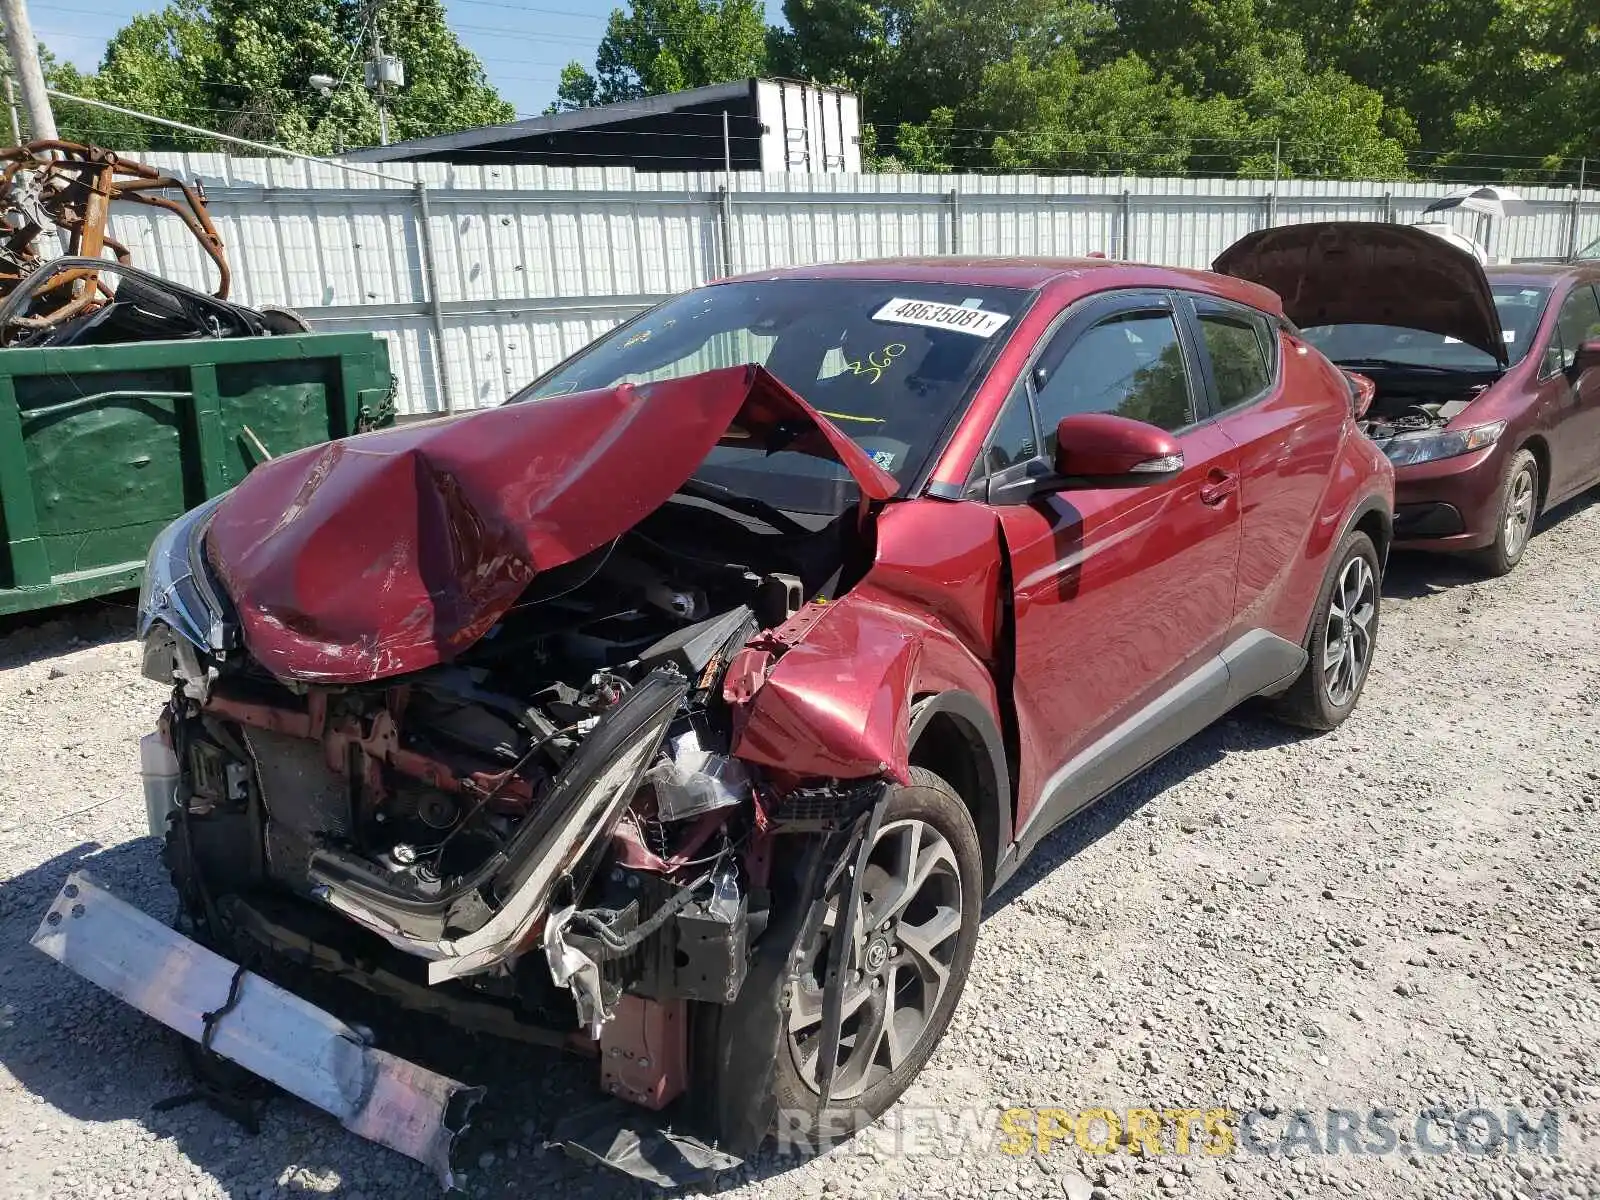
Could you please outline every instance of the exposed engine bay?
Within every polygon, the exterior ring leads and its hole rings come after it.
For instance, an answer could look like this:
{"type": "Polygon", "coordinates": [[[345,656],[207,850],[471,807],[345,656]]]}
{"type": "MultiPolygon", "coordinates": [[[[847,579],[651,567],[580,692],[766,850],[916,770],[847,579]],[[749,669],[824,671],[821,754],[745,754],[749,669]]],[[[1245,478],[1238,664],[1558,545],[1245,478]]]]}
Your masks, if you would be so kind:
{"type": "MultiPolygon", "coordinates": [[[[143,931],[173,957],[199,957],[238,982],[266,965],[336,977],[460,1028],[596,1054],[609,1095],[657,1111],[689,1091],[709,1104],[711,1137],[731,1153],[753,1152],[773,1120],[782,998],[796,987],[843,989],[843,949],[818,959],[826,905],[865,904],[863,867],[839,868],[909,768],[895,744],[898,720],[858,743],[859,720],[819,738],[813,723],[848,711],[836,694],[804,687],[819,656],[812,642],[874,563],[876,505],[895,494],[897,481],[764,368],[738,366],[672,380],[595,389],[357,437],[274,459],[168,527],[152,544],[138,611],[146,675],[173,688],[156,730],[140,742],[146,805],[192,936],[143,931]],[[697,471],[718,446],[746,456],[796,455],[834,500],[811,507],[734,491],[697,471]]],[[[104,948],[137,921],[108,901],[102,943],[79,947],[81,974],[113,977],[104,948]]],[[[906,635],[889,635],[886,672],[905,662],[906,635]]],[[[327,1090],[322,1068],[300,1096],[327,1090]]],[[[448,1084],[415,1077],[436,1100],[448,1084]]],[[[153,1015],[192,1011],[189,996],[153,1015]]]]}
{"type": "MultiPolygon", "coordinates": [[[[727,667],[746,644],[835,596],[861,553],[857,513],[800,521],[688,483],[680,494],[620,537],[539,577],[475,646],[448,664],[362,686],[299,685],[275,679],[245,654],[203,667],[186,642],[157,633],[147,643],[146,672],[175,683],[161,732],[176,778],[164,857],[192,911],[244,937],[465,1025],[534,1041],[559,1041],[567,1029],[597,1039],[626,997],[722,1004],[737,998],[769,909],[767,845],[783,827],[838,828],[860,810],[861,788],[785,786],[781,805],[758,768],[729,756],[731,712],[721,693],[727,667]]],[[[657,1108],[683,1083],[625,1087],[619,1094],[657,1108]]]]}
{"type": "Polygon", "coordinates": [[[1440,375],[1394,375],[1367,372],[1377,385],[1372,405],[1362,423],[1363,430],[1370,438],[1381,443],[1395,436],[1442,428],[1463,411],[1488,387],[1492,380],[1480,381],[1465,387],[1461,377],[1447,373],[1440,375]]]}

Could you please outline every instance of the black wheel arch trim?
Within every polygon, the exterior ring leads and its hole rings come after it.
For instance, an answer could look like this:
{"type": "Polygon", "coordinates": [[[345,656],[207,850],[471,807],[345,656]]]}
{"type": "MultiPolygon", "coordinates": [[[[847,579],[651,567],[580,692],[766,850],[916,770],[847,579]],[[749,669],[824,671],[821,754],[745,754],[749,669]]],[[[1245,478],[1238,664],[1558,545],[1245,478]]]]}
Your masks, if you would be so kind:
{"type": "MultiPolygon", "coordinates": [[[[1382,544],[1374,547],[1378,556],[1378,582],[1380,590],[1389,552],[1394,540],[1393,523],[1394,517],[1392,505],[1379,495],[1370,493],[1352,509],[1332,546],[1336,550],[1365,517],[1376,513],[1382,521],[1384,533],[1382,544]]],[[[1313,605],[1300,645],[1309,649],[1314,632],[1316,609],[1313,605]]],[[[1337,569],[1338,564],[1330,556],[1329,573],[1337,569]]],[[[1324,584],[1328,577],[1325,573],[1324,584]]]]}
{"type": "Polygon", "coordinates": [[[984,892],[996,886],[996,873],[1002,857],[1011,843],[1014,825],[1015,793],[1003,738],[993,715],[977,696],[959,688],[921,696],[912,707],[908,740],[911,762],[917,763],[916,747],[936,716],[945,716],[965,726],[974,751],[972,765],[983,795],[961,798],[974,813],[984,865],[984,892]]]}

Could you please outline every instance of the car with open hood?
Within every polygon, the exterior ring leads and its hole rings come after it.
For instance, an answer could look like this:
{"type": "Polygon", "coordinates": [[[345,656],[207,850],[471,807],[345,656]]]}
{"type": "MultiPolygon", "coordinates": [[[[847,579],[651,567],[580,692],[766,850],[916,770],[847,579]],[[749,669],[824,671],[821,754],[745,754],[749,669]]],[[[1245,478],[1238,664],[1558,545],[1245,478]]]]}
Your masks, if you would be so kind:
{"type": "Polygon", "coordinates": [[[1600,263],[1483,265],[1472,254],[1418,228],[1376,223],[1307,223],[1258,231],[1230,247],[1213,265],[1216,270],[1275,289],[1302,335],[1336,363],[1376,385],[1365,427],[1396,466],[1396,545],[1466,554],[1492,575],[1506,574],[1521,560],[1539,514],[1600,482],[1600,263]]]}
{"type": "Polygon", "coordinates": [[[233,961],[291,959],[468,1028],[594,1054],[605,1091],[653,1111],[669,1107],[723,1151],[749,1152],[775,1125],[816,1140],[883,1112],[918,1073],[949,1022],[972,960],[982,904],[1052,829],[1240,703],[1260,696],[1283,718],[1316,730],[1336,727],[1358,702],[1373,653],[1393,500],[1390,463],[1359,430],[1349,381],[1287,324],[1272,292],[1217,275],[1095,260],[927,259],[804,268],[719,283],[680,295],[611,331],[500,407],[365,435],[264,463],[230,494],[176,523],[153,547],[139,619],[147,673],[174,688],[146,747],[152,821],[196,934],[233,961]]]}

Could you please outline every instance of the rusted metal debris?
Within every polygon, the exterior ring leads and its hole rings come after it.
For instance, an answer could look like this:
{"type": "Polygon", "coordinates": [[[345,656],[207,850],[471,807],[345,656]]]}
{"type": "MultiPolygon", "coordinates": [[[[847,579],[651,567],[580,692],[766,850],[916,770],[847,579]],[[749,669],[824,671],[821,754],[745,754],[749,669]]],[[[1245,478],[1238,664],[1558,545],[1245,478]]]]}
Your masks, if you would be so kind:
{"type": "MultiPolygon", "coordinates": [[[[0,300],[14,292],[33,271],[60,255],[99,259],[109,250],[118,264],[130,265],[129,249],[107,232],[111,205],[120,202],[144,205],[177,215],[219,271],[215,299],[227,299],[230,274],[223,243],[209,216],[201,189],[106,149],[58,140],[39,140],[0,152],[0,300]],[[65,234],[65,245],[53,244],[57,231],[65,234]]],[[[66,272],[30,300],[26,311],[9,322],[12,329],[47,330],[105,305],[115,294],[96,266],[83,265],[66,272]]]]}

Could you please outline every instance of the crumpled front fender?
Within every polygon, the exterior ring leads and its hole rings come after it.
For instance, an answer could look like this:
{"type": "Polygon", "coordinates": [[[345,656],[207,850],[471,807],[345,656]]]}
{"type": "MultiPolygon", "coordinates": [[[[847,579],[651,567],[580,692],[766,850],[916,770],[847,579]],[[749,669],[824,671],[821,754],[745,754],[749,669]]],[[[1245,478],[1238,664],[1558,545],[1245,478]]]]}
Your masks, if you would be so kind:
{"type": "Polygon", "coordinates": [[[997,613],[1004,584],[997,524],[993,512],[983,505],[917,500],[889,505],[875,515],[876,553],[872,567],[855,587],[833,602],[808,604],[784,624],[754,639],[736,656],[724,678],[724,696],[734,714],[733,755],[792,775],[847,779],[882,776],[908,783],[912,703],[921,696],[959,690],[979,699],[998,728],[1002,723],[993,666],[1004,651],[997,613]]]}
{"type": "Polygon", "coordinates": [[[833,604],[808,606],[789,622],[742,650],[728,671],[723,692],[734,713],[733,755],[747,761],[801,775],[849,778],[884,775],[909,783],[908,717],[922,652],[917,621],[912,616],[854,595],[833,604]]]}
{"type": "Polygon", "coordinates": [[[796,775],[849,779],[883,776],[908,784],[912,708],[919,696],[957,689],[973,695],[993,714],[998,711],[993,676],[965,645],[939,624],[888,595],[860,587],[841,600],[800,610],[791,621],[751,643],[736,656],[724,680],[724,697],[734,712],[732,754],[743,760],[796,775]]]}

